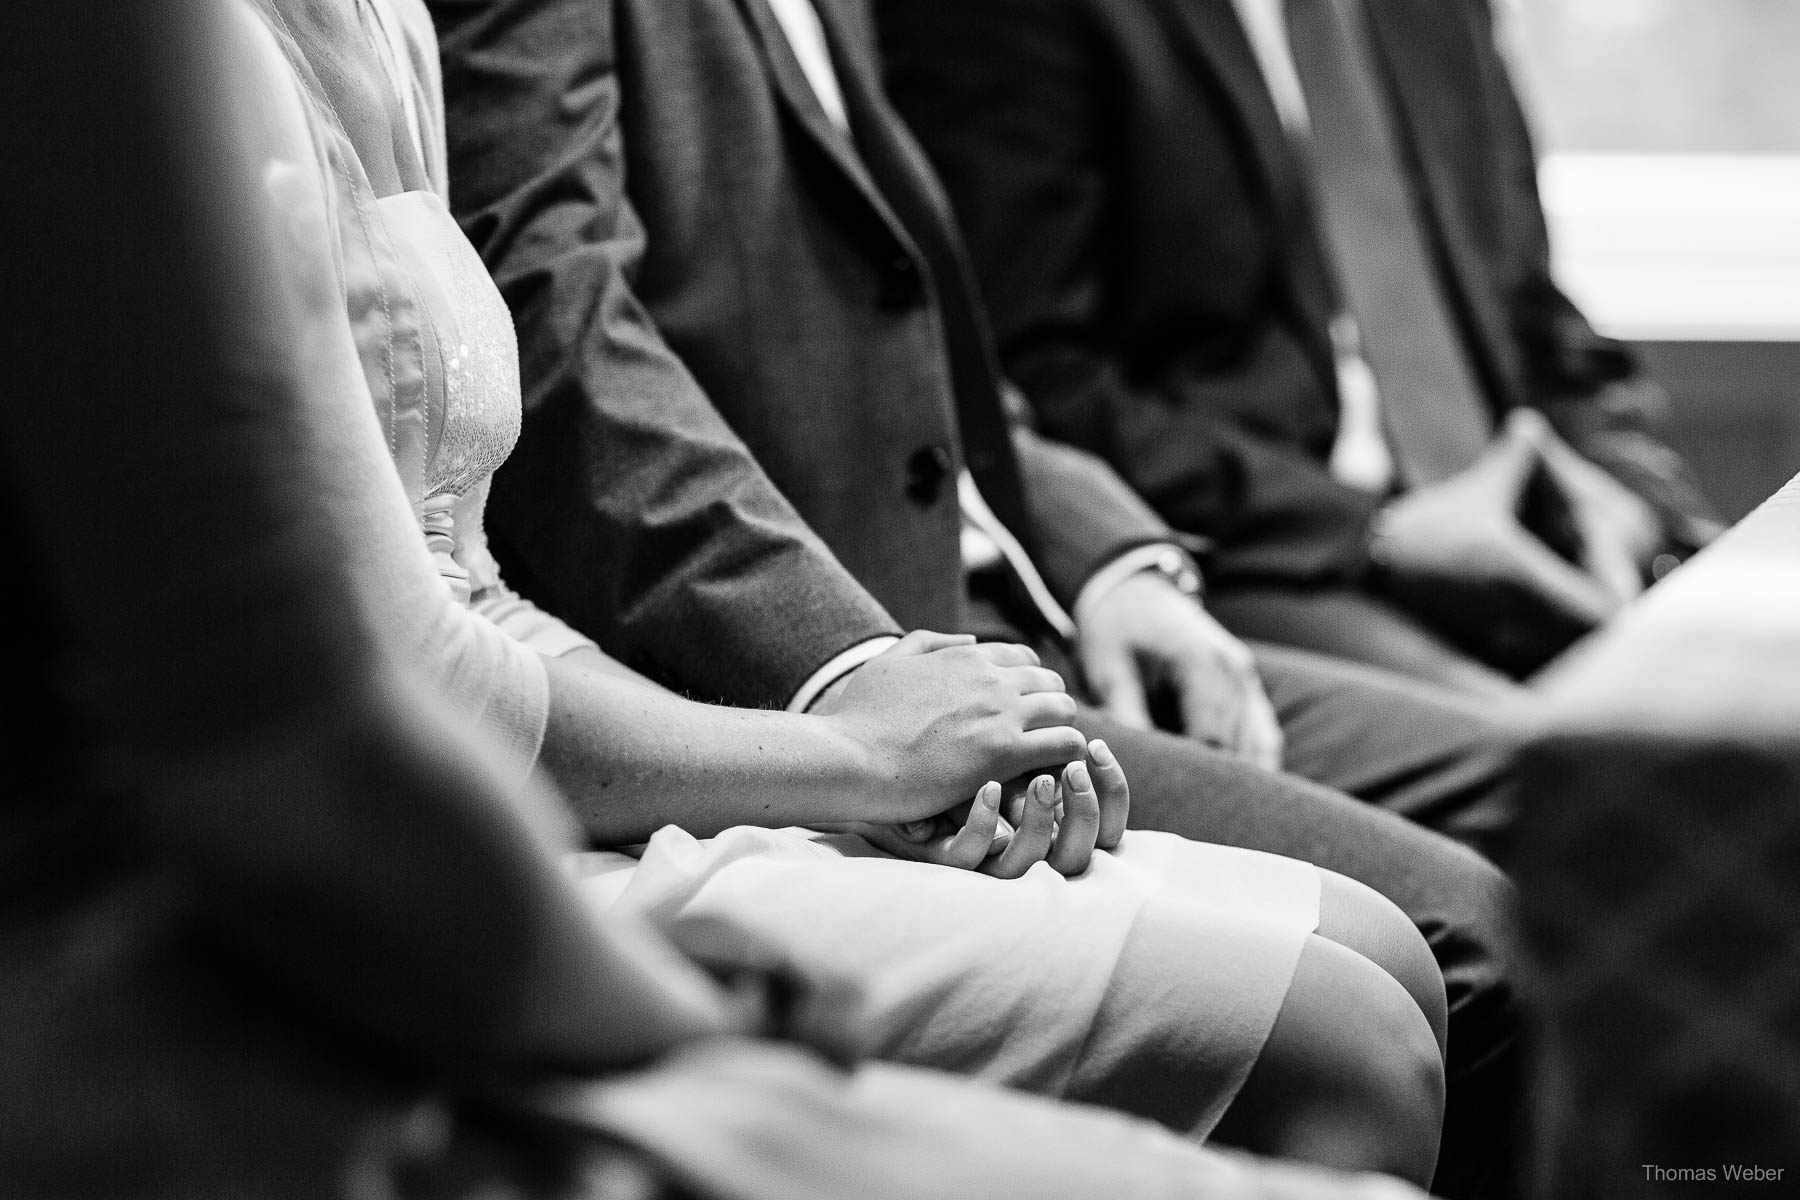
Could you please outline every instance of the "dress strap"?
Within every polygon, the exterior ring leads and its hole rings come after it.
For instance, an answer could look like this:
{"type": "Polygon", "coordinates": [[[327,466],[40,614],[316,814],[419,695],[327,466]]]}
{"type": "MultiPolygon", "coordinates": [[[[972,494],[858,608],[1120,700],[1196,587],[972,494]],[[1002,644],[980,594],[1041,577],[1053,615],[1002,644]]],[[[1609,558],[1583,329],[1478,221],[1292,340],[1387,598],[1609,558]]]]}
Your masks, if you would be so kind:
{"type": "Polygon", "coordinates": [[[401,22],[384,7],[383,0],[357,0],[359,12],[365,17],[365,26],[371,26],[371,42],[390,87],[400,102],[407,132],[420,167],[429,175],[432,169],[433,157],[428,151],[419,100],[419,82],[412,67],[413,62],[401,22]]]}

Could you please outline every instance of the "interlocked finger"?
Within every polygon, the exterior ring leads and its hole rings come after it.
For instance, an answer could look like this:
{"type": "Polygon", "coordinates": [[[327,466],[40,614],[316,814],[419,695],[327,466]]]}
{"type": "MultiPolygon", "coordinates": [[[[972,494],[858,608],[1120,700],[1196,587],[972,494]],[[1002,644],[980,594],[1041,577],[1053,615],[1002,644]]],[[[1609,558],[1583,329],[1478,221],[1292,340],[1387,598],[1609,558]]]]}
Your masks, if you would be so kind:
{"type": "Polygon", "coordinates": [[[990,781],[978,793],[960,830],[945,843],[943,862],[958,869],[975,870],[994,852],[994,842],[998,831],[1001,790],[999,783],[990,781]]]}
{"type": "Polygon", "coordinates": [[[1081,756],[1084,740],[1080,730],[1064,725],[1027,730],[1019,736],[1014,744],[1008,777],[1011,778],[1041,769],[1059,769],[1065,764],[1081,756]]]}
{"type": "Polygon", "coordinates": [[[1040,664],[1039,656],[1030,647],[1013,643],[986,642],[977,644],[976,649],[995,665],[1002,667],[1034,667],[1040,664]]]}
{"type": "Polygon", "coordinates": [[[1125,832],[1129,816],[1130,796],[1126,774],[1106,742],[1096,739],[1087,745],[1090,778],[1094,783],[1100,814],[1096,843],[1098,848],[1110,850],[1118,846],[1125,832]]]}
{"type": "Polygon", "coordinates": [[[1044,692],[1067,692],[1066,683],[1062,676],[1053,670],[1039,666],[1021,666],[1004,669],[1004,677],[1014,685],[1021,694],[1028,694],[1044,692]]]}
{"type": "Polygon", "coordinates": [[[1018,710],[1023,718],[1024,726],[1027,730],[1056,726],[1066,726],[1075,719],[1077,708],[1076,700],[1063,691],[1043,691],[1020,697],[1018,703],[1018,710]]]}
{"type": "Polygon", "coordinates": [[[1003,852],[982,866],[984,872],[1006,879],[1018,878],[1049,853],[1055,838],[1055,812],[1057,793],[1054,779],[1046,774],[1034,779],[1027,789],[1023,805],[1023,814],[1011,840],[1003,852]]]}
{"type": "Polygon", "coordinates": [[[1098,838],[1100,822],[1100,807],[1096,790],[1085,761],[1077,760],[1067,765],[1062,774],[1062,793],[1061,814],[1054,845],[1047,860],[1061,875],[1072,877],[1087,871],[1098,838]]]}
{"type": "Polygon", "coordinates": [[[1518,529],[1507,545],[1513,556],[1511,566],[1515,581],[1566,615],[1591,627],[1599,624],[1619,608],[1619,601],[1595,580],[1570,564],[1528,532],[1518,529]]]}

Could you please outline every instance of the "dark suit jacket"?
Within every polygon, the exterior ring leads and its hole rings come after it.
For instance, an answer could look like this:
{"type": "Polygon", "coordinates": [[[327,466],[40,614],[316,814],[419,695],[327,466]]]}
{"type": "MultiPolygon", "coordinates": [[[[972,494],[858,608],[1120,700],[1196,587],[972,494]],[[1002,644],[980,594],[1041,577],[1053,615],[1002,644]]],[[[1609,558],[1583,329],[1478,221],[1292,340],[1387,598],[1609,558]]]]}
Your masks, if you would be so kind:
{"type": "MultiPolygon", "coordinates": [[[[1325,469],[1338,418],[1328,284],[1301,174],[1231,0],[878,0],[891,92],[933,156],[960,215],[999,334],[1003,365],[1038,405],[1046,431],[1102,453],[1177,527],[1218,538],[1215,575],[1324,583],[1359,578],[1366,567],[1367,522],[1378,501],[1337,483],[1325,469]]],[[[1677,547],[1705,540],[1709,511],[1679,460],[1645,432],[1661,396],[1622,346],[1598,335],[1551,280],[1532,146],[1493,36],[1487,0],[1369,0],[1373,26],[1455,314],[1495,415],[1521,403],[1541,407],[1570,442],[1657,506],[1677,547]]]]}
{"type": "Polygon", "coordinates": [[[1168,528],[1098,459],[1007,428],[989,338],[934,179],[879,92],[868,13],[846,0],[820,4],[862,153],[853,155],[812,94],[765,0],[436,0],[449,103],[453,200],[519,316],[528,408],[526,441],[497,479],[489,523],[531,571],[525,581],[553,610],[688,688],[736,700],[771,695],[711,660],[744,656],[743,641],[770,643],[787,690],[872,623],[873,606],[852,596],[790,527],[777,487],[857,578],[907,627],[959,628],[965,620],[955,475],[966,461],[992,507],[1036,554],[1053,587],[1066,601],[1097,566],[1127,547],[1168,536],[1168,528]],[[701,643],[677,661],[658,642],[701,643]]]}

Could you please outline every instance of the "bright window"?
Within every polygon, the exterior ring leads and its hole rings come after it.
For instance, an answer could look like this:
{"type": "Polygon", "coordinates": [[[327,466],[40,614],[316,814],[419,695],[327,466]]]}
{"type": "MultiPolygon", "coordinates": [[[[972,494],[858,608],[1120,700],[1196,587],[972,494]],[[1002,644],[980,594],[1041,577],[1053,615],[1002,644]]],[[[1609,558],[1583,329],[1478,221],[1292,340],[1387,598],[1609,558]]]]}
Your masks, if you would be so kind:
{"type": "Polygon", "coordinates": [[[1619,336],[1651,340],[1800,341],[1800,0],[1513,0],[1515,58],[1546,157],[1544,183],[1562,281],[1599,323],[1619,336]]]}

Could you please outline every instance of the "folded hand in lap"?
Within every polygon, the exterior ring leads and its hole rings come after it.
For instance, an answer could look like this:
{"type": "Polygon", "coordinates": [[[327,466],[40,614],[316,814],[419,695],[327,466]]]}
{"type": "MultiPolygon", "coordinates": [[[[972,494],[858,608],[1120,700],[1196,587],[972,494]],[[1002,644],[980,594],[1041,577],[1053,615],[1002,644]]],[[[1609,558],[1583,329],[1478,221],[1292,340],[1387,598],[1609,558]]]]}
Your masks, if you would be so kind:
{"type": "Polygon", "coordinates": [[[1645,570],[1655,550],[1659,536],[1659,521],[1651,506],[1599,466],[1586,459],[1553,433],[1546,437],[1542,450],[1543,461],[1552,481],[1568,503],[1581,543],[1581,563],[1585,570],[1621,604],[1632,599],[1643,591],[1645,570]]]}
{"type": "Polygon", "coordinates": [[[1123,837],[1129,812],[1129,787],[1123,770],[1103,740],[1088,743],[1086,757],[1066,764],[1058,775],[1038,774],[1005,787],[990,780],[973,800],[932,818],[897,825],[860,827],[855,830],[874,844],[899,857],[981,872],[1005,879],[1019,878],[1040,861],[1067,877],[1085,872],[1096,849],[1114,849],[1123,837]]]}
{"type": "Polygon", "coordinates": [[[1519,513],[1527,488],[1559,444],[1541,413],[1520,408],[1478,462],[1457,476],[1412,490],[1383,509],[1371,553],[1377,562],[1398,579],[1414,583],[1451,585],[1444,595],[1457,595],[1455,584],[1468,588],[1508,587],[1529,595],[1575,626],[1588,629],[1610,616],[1622,602],[1616,583],[1610,586],[1560,556],[1521,523],[1519,513]]]}
{"type": "Polygon", "coordinates": [[[1044,770],[1055,770],[1082,756],[1084,738],[1071,724],[1076,707],[1058,673],[1042,667],[1031,649],[1011,644],[978,644],[970,636],[915,632],[855,671],[842,689],[824,696],[813,711],[861,747],[876,783],[873,794],[859,799],[862,820],[883,825],[930,819],[973,797],[991,780],[1009,780],[1044,770]]]}

